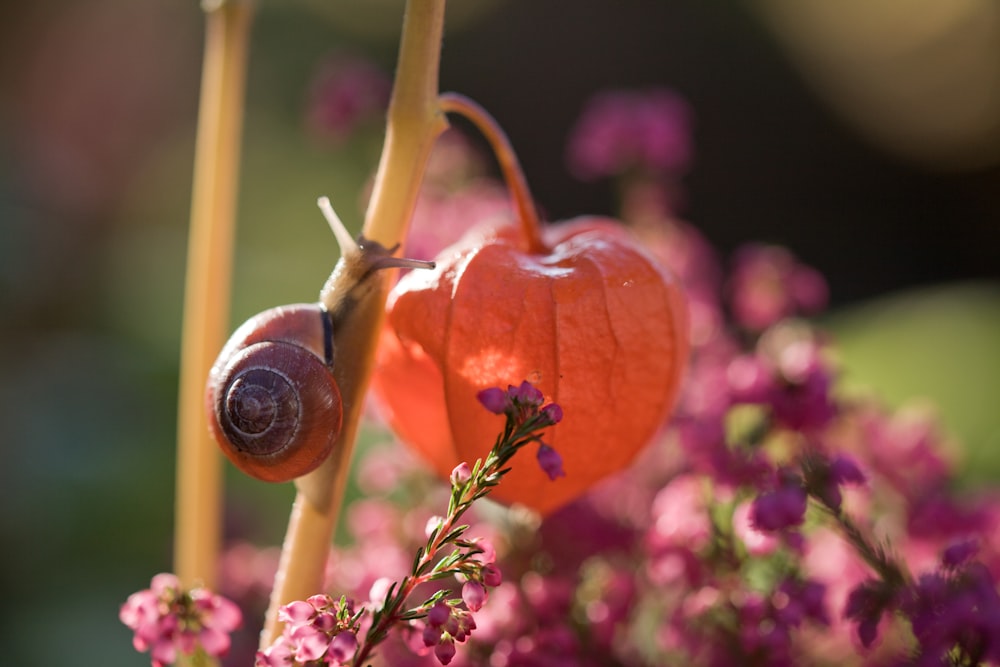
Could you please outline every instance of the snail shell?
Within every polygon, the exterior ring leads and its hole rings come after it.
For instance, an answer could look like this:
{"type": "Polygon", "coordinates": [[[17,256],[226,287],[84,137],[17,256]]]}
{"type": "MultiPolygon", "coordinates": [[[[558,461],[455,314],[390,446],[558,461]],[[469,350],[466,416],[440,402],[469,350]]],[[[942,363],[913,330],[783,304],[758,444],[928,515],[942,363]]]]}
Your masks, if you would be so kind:
{"type": "Polygon", "coordinates": [[[210,429],[226,456],[239,468],[257,479],[274,482],[288,481],[312,471],[328,456],[338,438],[342,420],[342,403],[339,389],[332,373],[333,353],[332,324],[328,312],[319,304],[297,304],[268,310],[250,319],[234,333],[211,370],[206,395],[210,429]]]}
{"type": "MultiPolygon", "coordinates": [[[[372,277],[386,268],[433,268],[435,263],[392,256],[397,247],[389,248],[363,237],[352,238],[324,196],[317,201],[341,248],[341,258],[320,294],[321,302],[277,307],[258,314],[243,324],[225,345],[210,372],[205,397],[211,432],[227,457],[245,473],[265,481],[279,482],[292,480],[313,471],[327,458],[339,437],[343,416],[341,392],[334,374],[334,329],[352,331],[346,324],[356,312],[358,304],[376,292],[372,277]]],[[[354,340],[348,335],[344,341],[349,348],[354,340]]]]}

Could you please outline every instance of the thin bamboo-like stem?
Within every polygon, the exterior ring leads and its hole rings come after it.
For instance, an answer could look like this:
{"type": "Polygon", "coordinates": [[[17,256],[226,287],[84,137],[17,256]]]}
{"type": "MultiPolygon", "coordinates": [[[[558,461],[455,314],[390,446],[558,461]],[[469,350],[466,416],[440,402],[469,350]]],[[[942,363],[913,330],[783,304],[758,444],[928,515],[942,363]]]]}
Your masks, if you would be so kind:
{"type": "MultiPolygon", "coordinates": [[[[341,506],[364,399],[369,380],[392,272],[385,270],[370,279],[380,281],[353,309],[344,329],[336,332],[338,354],[336,373],[343,401],[344,417],[340,438],[334,452],[317,470],[296,481],[297,493],[261,638],[261,647],[269,646],[282,632],[276,611],[283,604],[320,592],[332,538],[341,506]]],[[[439,60],[444,18],[445,0],[407,0],[396,78],[388,114],[385,142],[363,230],[365,237],[391,247],[403,241],[418,195],[419,187],[433,143],[447,124],[437,105],[439,60]]]]}
{"type": "Polygon", "coordinates": [[[206,34],[196,146],[183,321],[178,416],[174,570],[186,587],[198,584],[214,587],[219,552],[221,504],[221,471],[218,451],[209,436],[204,407],[205,382],[211,365],[223,343],[227,328],[233,239],[247,53],[253,10],[248,0],[231,0],[205,5],[206,34]]]}

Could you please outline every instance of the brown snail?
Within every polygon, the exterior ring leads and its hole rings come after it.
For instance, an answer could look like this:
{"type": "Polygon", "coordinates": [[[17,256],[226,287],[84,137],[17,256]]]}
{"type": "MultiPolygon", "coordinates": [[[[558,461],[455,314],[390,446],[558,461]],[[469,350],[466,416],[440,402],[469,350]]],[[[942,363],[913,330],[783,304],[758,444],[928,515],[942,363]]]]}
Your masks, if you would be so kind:
{"type": "Polygon", "coordinates": [[[343,409],[336,368],[338,327],[343,327],[370,286],[372,276],[381,269],[393,267],[430,268],[434,263],[393,257],[393,249],[361,237],[353,240],[324,196],[318,202],[341,247],[341,258],[322,292],[320,302],[281,306],[259,313],[240,326],[224,346],[210,372],[206,394],[210,430],[226,456],[242,471],[264,481],[279,482],[293,480],[317,468],[336,445],[342,425],[343,409]]]}

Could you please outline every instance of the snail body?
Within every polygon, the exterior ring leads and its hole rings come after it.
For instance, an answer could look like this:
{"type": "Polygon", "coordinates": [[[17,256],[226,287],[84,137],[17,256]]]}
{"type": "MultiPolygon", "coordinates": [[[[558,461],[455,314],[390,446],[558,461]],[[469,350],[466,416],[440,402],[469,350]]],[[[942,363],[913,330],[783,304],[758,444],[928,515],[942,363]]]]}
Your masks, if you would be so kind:
{"type": "Polygon", "coordinates": [[[258,313],[238,328],[222,349],[208,376],[206,403],[210,431],[227,458],[243,472],[268,482],[291,481],[316,469],[334,449],[340,436],[344,409],[336,369],[337,330],[346,326],[358,303],[370,292],[371,277],[380,269],[392,267],[426,267],[434,264],[393,257],[392,250],[365,238],[352,239],[324,199],[319,203],[341,245],[342,255],[317,302],[281,306],[258,313]]]}

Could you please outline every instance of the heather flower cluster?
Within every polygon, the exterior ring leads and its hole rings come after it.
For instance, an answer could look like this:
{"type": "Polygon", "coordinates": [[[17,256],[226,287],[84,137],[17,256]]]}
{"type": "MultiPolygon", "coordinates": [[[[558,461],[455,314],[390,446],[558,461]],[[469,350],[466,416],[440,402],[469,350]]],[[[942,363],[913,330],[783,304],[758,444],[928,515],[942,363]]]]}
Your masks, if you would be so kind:
{"type": "Polygon", "coordinates": [[[278,620],[284,624],[283,632],[276,642],[256,655],[255,667],[281,667],[295,663],[303,665],[331,665],[335,667],[349,665],[358,647],[357,635],[362,612],[355,613],[353,604],[343,597],[336,601],[328,595],[320,594],[303,601],[296,601],[279,608],[278,620]]]}
{"type": "MultiPolygon", "coordinates": [[[[553,480],[562,474],[558,452],[542,443],[540,432],[562,420],[562,411],[557,404],[545,404],[543,394],[526,380],[522,385],[488,389],[479,393],[479,400],[488,411],[507,416],[504,430],[485,459],[457,465],[450,476],[451,486],[446,516],[429,516],[424,525],[425,542],[417,548],[410,568],[394,582],[389,576],[372,573],[366,607],[357,611],[345,595],[337,601],[324,593],[283,606],[278,617],[284,625],[282,634],[273,644],[257,654],[256,667],[278,667],[291,664],[366,665],[377,645],[386,640],[391,630],[399,625],[414,655],[431,655],[438,664],[447,665],[456,657],[456,645],[466,642],[477,627],[475,616],[487,602],[490,590],[502,585],[502,576],[492,543],[484,537],[470,538],[466,536],[469,526],[458,523],[475,502],[489,493],[502,479],[514,454],[530,443],[539,443],[539,463],[553,480]],[[421,603],[410,607],[412,596],[426,595],[421,603]],[[458,590],[442,584],[448,579],[461,584],[458,590]]],[[[345,561],[336,561],[339,571],[345,561]]]]}
{"type": "Polygon", "coordinates": [[[176,575],[162,573],[152,577],[150,588],[131,594],[119,611],[119,619],[134,632],[133,645],[140,652],[150,651],[153,667],[171,664],[181,655],[191,656],[200,651],[209,656],[215,657],[226,656],[230,647],[230,635],[241,623],[242,615],[238,606],[229,600],[200,587],[185,591],[176,575]]]}

